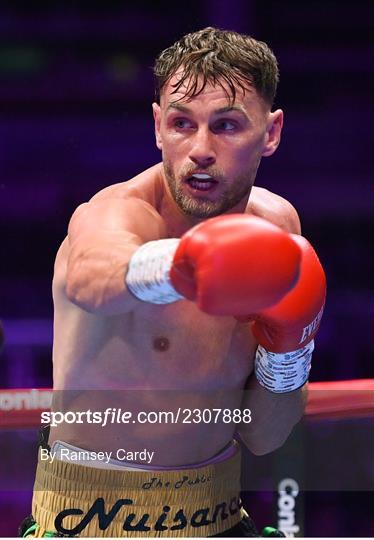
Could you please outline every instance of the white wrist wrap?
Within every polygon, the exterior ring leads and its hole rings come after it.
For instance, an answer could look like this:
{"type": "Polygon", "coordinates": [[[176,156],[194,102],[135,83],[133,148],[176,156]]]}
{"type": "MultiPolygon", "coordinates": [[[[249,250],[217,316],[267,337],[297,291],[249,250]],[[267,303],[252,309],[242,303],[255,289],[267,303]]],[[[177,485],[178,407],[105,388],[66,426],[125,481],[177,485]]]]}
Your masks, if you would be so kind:
{"type": "Polygon", "coordinates": [[[128,288],[134,296],[143,301],[158,304],[166,304],[185,298],[175,290],[170,281],[169,275],[172,263],[173,257],[180,240],[177,238],[146,242],[131,256],[126,277],[126,284],[128,288]]]}
{"type": "Polygon", "coordinates": [[[268,351],[260,345],[258,346],[255,361],[255,375],[259,383],[268,390],[275,393],[286,393],[300,388],[308,379],[309,373],[311,366],[311,359],[314,348],[314,342],[313,340],[305,346],[297,350],[285,353],[274,353],[268,351]]]}

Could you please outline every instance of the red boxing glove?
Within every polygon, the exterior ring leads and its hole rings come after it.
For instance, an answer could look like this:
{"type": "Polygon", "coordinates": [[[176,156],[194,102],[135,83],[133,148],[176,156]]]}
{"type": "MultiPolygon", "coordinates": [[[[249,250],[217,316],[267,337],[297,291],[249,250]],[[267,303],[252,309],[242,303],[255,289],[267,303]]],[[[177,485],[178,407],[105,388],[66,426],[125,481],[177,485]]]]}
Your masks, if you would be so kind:
{"type": "Polygon", "coordinates": [[[279,302],[283,296],[293,288],[298,279],[301,254],[299,246],[293,237],[275,225],[260,218],[244,214],[233,214],[209,219],[195,226],[182,237],[175,253],[170,271],[170,280],[175,290],[189,300],[196,301],[201,310],[212,315],[225,315],[240,316],[258,312],[279,302]]]}
{"type": "Polygon", "coordinates": [[[294,240],[301,248],[302,256],[299,279],[293,289],[281,299],[278,303],[271,307],[260,311],[258,315],[253,316],[254,321],[252,326],[254,335],[260,344],[268,351],[280,353],[302,348],[312,340],[317,332],[323,311],[326,293],[326,280],[324,271],[314,250],[306,239],[298,235],[291,235],[294,240]]]}

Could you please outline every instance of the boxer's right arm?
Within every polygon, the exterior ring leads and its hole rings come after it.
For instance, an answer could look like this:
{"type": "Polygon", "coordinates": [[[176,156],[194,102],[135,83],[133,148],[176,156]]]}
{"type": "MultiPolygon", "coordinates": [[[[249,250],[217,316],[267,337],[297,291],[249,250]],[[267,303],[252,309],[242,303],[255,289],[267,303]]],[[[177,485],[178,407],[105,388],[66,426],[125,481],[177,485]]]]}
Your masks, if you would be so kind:
{"type": "Polygon", "coordinates": [[[65,281],[65,288],[68,299],[86,311],[107,315],[112,315],[131,311],[139,302],[127,289],[125,279],[128,263],[134,252],[144,243],[165,237],[166,229],[163,219],[150,204],[136,198],[110,198],[106,199],[95,199],[78,207],[70,220],[68,232],[68,254],[65,281]]]}

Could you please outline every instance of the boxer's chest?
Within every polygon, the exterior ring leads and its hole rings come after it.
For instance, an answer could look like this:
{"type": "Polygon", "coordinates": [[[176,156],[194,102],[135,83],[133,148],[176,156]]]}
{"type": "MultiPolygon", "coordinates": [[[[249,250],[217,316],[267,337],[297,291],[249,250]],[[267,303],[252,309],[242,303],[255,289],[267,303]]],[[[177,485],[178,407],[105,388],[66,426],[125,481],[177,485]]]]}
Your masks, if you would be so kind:
{"type": "Polygon", "coordinates": [[[133,372],[135,376],[142,371],[154,385],[161,386],[168,383],[182,387],[197,387],[200,383],[203,388],[230,387],[242,387],[253,366],[253,358],[256,346],[249,325],[241,324],[231,317],[214,317],[203,313],[191,302],[184,301],[162,306],[146,305],[125,318],[117,320],[113,325],[117,327],[116,336],[122,331],[123,339],[130,364],[134,365],[135,357],[137,367],[133,372]]]}
{"type": "Polygon", "coordinates": [[[55,364],[55,382],[63,387],[74,385],[83,377],[84,385],[94,388],[141,388],[214,390],[218,388],[242,388],[248,376],[252,371],[256,344],[248,325],[238,323],[233,317],[215,317],[202,313],[192,302],[183,301],[160,306],[145,303],[137,310],[129,314],[110,317],[93,317],[80,311],[76,318],[66,315],[55,336],[54,360],[55,364]]]}

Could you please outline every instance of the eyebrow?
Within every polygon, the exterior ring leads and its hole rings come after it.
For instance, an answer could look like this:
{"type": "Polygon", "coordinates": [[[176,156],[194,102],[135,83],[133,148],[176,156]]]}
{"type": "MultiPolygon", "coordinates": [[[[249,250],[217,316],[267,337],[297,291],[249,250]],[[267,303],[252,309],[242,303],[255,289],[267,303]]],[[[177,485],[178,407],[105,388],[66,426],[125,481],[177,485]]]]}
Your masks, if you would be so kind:
{"type": "MultiPolygon", "coordinates": [[[[233,106],[228,106],[222,107],[213,111],[213,114],[222,114],[230,112],[238,112],[245,116],[247,119],[248,117],[243,107],[238,105],[231,105],[233,106]]],[[[179,103],[175,102],[170,102],[167,107],[167,111],[172,110],[176,110],[180,112],[187,113],[187,114],[192,112],[191,109],[179,103]]]]}

